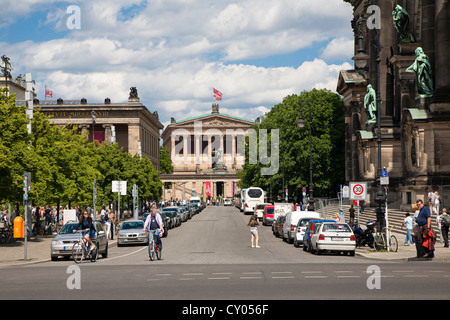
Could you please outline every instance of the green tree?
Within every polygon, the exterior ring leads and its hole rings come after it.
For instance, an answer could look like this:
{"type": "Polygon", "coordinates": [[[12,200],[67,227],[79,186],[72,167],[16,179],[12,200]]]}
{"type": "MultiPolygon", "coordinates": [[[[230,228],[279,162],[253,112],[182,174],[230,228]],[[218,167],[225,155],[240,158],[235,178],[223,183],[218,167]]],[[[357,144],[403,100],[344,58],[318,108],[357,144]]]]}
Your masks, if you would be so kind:
{"type": "Polygon", "coordinates": [[[33,158],[33,150],[29,144],[30,138],[27,128],[29,121],[25,114],[26,106],[16,106],[15,101],[15,94],[6,95],[7,89],[0,89],[0,199],[3,201],[8,201],[16,203],[22,202],[23,186],[23,173],[30,170],[30,165],[33,158]]]}
{"type": "Polygon", "coordinates": [[[337,95],[327,90],[314,90],[308,92],[304,91],[299,95],[291,95],[284,98],[282,103],[276,105],[263,118],[260,124],[252,126],[258,133],[260,129],[268,129],[268,150],[270,151],[271,132],[275,129],[279,129],[279,171],[272,176],[265,176],[261,174],[262,164],[249,164],[249,149],[246,153],[246,163],[242,171],[238,173],[241,187],[258,186],[269,192],[271,184],[273,197],[283,196],[283,170],[284,172],[284,187],[289,189],[289,194],[300,196],[302,187],[309,188],[310,139],[309,130],[309,108],[311,108],[312,153],[313,175],[314,196],[323,196],[334,195],[339,189],[339,183],[343,183],[344,175],[343,167],[344,147],[344,120],[342,99],[337,95]],[[300,112],[300,101],[309,101],[309,103],[302,103],[302,111],[303,117],[306,122],[304,128],[299,128],[297,124],[300,112]]]}

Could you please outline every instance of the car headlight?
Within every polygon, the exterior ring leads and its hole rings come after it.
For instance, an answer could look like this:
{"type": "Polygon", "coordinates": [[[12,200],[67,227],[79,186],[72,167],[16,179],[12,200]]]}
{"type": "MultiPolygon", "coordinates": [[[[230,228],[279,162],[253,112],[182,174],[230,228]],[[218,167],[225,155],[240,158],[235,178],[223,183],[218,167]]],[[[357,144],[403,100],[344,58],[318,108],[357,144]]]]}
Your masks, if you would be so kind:
{"type": "Polygon", "coordinates": [[[140,236],[138,237],[145,237],[149,235],[146,233],[142,233],[138,235],[140,236]]]}

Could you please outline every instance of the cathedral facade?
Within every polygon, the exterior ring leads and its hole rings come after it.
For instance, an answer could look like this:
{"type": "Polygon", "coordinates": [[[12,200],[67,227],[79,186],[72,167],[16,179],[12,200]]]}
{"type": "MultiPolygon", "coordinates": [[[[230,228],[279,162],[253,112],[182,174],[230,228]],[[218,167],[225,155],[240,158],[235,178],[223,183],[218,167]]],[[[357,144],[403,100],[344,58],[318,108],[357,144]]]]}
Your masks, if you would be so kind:
{"type": "Polygon", "coordinates": [[[344,0],[352,5],[354,18],[351,23],[354,33],[354,69],[340,71],[337,92],[344,97],[346,129],[346,181],[367,181],[370,188],[367,202],[375,203],[378,181],[381,170],[385,167],[389,177],[388,192],[388,201],[392,206],[406,210],[411,210],[411,204],[420,198],[426,203],[428,191],[438,191],[441,195],[441,206],[449,203],[450,185],[450,3],[446,0],[344,0]],[[381,167],[379,163],[379,131],[381,140],[381,167]],[[376,97],[376,101],[371,103],[371,86],[376,97]],[[374,112],[373,105],[380,109],[379,116],[374,112]],[[378,131],[378,120],[381,126],[378,131]]]}

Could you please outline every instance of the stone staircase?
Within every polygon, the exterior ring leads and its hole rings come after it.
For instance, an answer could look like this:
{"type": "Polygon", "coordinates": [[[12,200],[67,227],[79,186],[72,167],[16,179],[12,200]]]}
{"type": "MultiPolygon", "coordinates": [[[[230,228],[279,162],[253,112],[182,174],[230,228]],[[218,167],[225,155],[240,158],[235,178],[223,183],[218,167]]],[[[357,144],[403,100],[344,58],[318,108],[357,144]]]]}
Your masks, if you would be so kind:
{"type": "MultiPolygon", "coordinates": [[[[388,208],[388,221],[389,227],[392,227],[392,231],[397,234],[406,235],[406,229],[401,227],[406,216],[407,212],[395,209],[388,208]]],[[[363,213],[360,213],[359,218],[359,222],[361,229],[366,229],[365,224],[369,221],[376,220],[375,208],[370,207],[366,207],[363,213]]],[[[339,212],[339,204],[331,204],[317,210],[316,211],[322,214],[325,219],[334,219],[334,214],[339,212]]],[[[350,205],[343,205],[343,210],[346,222],[350,221],[349,220],[349,211],[350,205]]],[[[432,227],[436,230],[437,226],[436,219],[436,215],[432,215],[432,227]]],[[[355,210],[355,222],[357,219],[357,213],[355,210]]],[[[413,214],[411,211],[410,213],[412,216],[413,214]]]]}

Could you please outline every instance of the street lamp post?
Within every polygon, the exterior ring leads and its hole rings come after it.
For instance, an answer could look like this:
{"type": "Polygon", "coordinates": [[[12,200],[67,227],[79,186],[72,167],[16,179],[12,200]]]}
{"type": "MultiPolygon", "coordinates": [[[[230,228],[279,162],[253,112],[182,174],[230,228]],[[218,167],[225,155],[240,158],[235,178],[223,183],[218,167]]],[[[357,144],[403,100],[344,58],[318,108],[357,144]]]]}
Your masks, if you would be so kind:
{"type": "Polygon", "coordinates": [[[95,126],[96,116],[96,112],[94,111],[91,112],[92,116],[92,140],[93,144],[95,140],[95,126]]]}
{"type": "Polygon", "coordinates": [[[381,84],[380,77],[381,79],[380,68],[381,59],[380,56],[381,47],[380,40],[380,31],[378,28],[376,31],[376,42],[375,46],[377,51],[377,61],[376,59],[377,67],[377,142],[378,160],[376,178],[377,187],[376,200],[378,204],[378,208],[376,210],[376,214],[378,223],[379,230],[383,230],[386,224],[384,217],[384,212],[383,207],[386,200],[381,183],[382,160],[381,155],[382,149],[381,126],[381,106],[382,102],[381,97],[381,84]]]}
{"type": "MultiPolygon", "coordinates": [[[[309,168],[310,176],[310,187],[309,191],[310,196],[309,203],[309,209],[310,211],[314,211],[314,207],[313,188],[313,177],[312,156],[312,120],[311,107],[309,103],[309,100],[307,100],[306,103],[308,105],[309,111],[309,127],[310,149],[310,164],[309,168]]],[[[298,118],[297,124],[299,128],[303,128],[306,122],[303,118],[302,113],[302,103],[300,103],[300,109],[299,120],[298,118]]]]}

